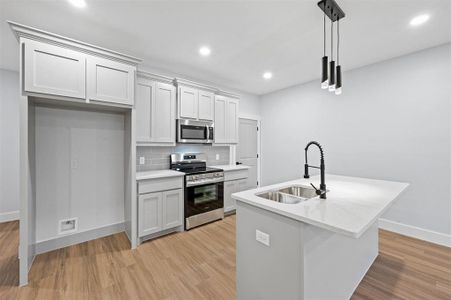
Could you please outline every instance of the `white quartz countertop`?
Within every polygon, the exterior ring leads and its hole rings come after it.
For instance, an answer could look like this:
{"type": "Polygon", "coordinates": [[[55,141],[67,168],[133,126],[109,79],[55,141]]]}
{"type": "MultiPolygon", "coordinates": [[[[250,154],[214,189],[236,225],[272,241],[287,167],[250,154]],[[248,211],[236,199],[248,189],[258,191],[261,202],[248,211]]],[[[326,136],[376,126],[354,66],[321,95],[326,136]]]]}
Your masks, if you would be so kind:
{"type": "Polygon", "coordinates": [[[184,173],[172,170],[155,170],[153,171],[136,172],[136,180],[142,180],[159,178],[172,177],[184,176],[186,174],[184,173]]]}
{"type": "Polygon", "coordinates": [[[232,194],[233,198],[239,201],[306,223],[325,229],[359,238],[392,204],[397,197],[408,187],[408,183],[349,177],[326,174],[327,199],[314,198],[295,204],[285,204],[265,199],[254,195],[259,193],[298,184],[308,186],[312,183],[319,187],[319,176],[313,176],[309,179],[300,179],[232,194]]]}
{"type": "Polygon", "coordinates": [[[248,169],[251,167],[244,165],[214,165],[212,166],[208,166],[214,168],[219,168],[224,170],[225,172],[230,171],[241,170],[248,169]]]}

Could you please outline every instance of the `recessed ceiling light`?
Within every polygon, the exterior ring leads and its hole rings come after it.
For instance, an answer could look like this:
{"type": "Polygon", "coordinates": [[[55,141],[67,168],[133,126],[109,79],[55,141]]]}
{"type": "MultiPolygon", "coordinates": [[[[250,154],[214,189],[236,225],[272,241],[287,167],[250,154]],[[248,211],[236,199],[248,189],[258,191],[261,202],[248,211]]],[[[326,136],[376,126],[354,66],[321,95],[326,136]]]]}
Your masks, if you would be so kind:
{"type": "Polygon", "coordinates": [[[271,72],[267,71],[268,72],[264,72],[262,76],[264,79],[268,80],[272,78],[273,74],[271,72]]]}
{"type": "Polygon", "coordinates": [[[423,24],[429,20],[430,16],[427,14],[421,14],[423,15],[419,15],[411,19],[410,24],[412,26],[418,26],[422,24],[423,24]]]}
{"type": "Polygon", "coordinates": [[[85,0],[67,0],[74,6],[79,8],[83,8],[87,5],[86,4],[85,0]]]}
{"type": "Polygon", "coordinates": [[[206,46],[202,46],[199,50],[199,54],[203,56],[209,56],[211,54],[211,50],[210,48],[206,46]]]}

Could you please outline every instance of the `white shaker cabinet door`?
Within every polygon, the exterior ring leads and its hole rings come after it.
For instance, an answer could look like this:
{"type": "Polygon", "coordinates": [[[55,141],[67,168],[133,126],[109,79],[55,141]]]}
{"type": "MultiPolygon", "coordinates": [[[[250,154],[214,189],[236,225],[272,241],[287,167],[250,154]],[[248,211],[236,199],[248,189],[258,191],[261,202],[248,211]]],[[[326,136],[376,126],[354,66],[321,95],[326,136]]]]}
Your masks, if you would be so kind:
{"type": "Polygon", "coordinates": [[[192,88],[181,86],[179,89],[179,114],[180,118],[182,118],[197,119],[198,111],[198,90],[192,88]]]}
{"type": "Polygon", "coordinates": [[[139,236],[142,237],[154,233],[161,231],[163,222],[162,217],[162,203],[163,193],[158,192],[156,193],[152,193],[141,195],[139,197],[139,205],[138,209],[139,213],[138,219],[139,226],[138,230],[139,232],[139,236]]]}
{"type": "Polygon", "coordinates": [[[157,143],[175,143],[175,129],[176,91],[174,85],[163,83],[156,83],[155,90],[155,96],[152,101],[151,128],[151,141],[157,143]]]}
{"type": "Polygon", "coordinates": [[[163,229],[167,229],[179,226],[183,224],[183,211],[184,203],[183,205],[184,198],[182,189],[175,190],[163,192],[163,229]]]}
{"type": "Polygon", "coordinates": [[[134,106],[134,81],[136,68],[130,65],[93,56],[88,56],[87,61],[87,77],[88,87],[87,94],[89,101],[97,101],[134,106]]]}
{"type": "Polygon", "coordinates": [[[151,142],[151,117],[152,109],[151,111],[152,102],[155,98],[155,82],[141,78],[137,78],[136,91],[135,108],[136,114],[136,138],[137,142],[151,142]]]}
{"type": "Polygon", "coordinates": [[[198,93],[198,118],[199,120],[212,121],[214,120],[214,94],[210,92],[202,91],[200,90],[198,93]]]}
{"type": "Polygon", "coordinates": [[[236,208],[235,200],[230,196],[237,191],[237,181],[233,180],[235,181],[228,181],[224,182],[224,212],[227,212],[235,210],[236,208]]]}
{"type": "Polygon", "coordinates": [[[86,57],[84,54],[68,49],[31,40],[24,41],[24,82],[23,87],[25,92],[30,92],[62,96],[85,99],[86,95],[86,76],[85,72],[86,66],[86,57]]]}
{"type": "Polygon", "coordinates": [[[239,122],[238,118],[239,108],[239,101],[235,99],[228,99],[227,108],[227,115],[226,113],[227,119],[226,124],[227,128],[227,132],[228,142],[231,144],[237,144],[239,139],[239,122]]]}
{"type": "Polygon", "coordinates": [[[226,122],[227,106],[227,99],[224,97],[220,96],[216,96],[215,99],[214,112],[215,110],[215,118],[214,139],[215,143],[221,144],[222,143],[226,143],[228,142],[227,135],[227,129],[226,131],[227,126],[226,122]]]}

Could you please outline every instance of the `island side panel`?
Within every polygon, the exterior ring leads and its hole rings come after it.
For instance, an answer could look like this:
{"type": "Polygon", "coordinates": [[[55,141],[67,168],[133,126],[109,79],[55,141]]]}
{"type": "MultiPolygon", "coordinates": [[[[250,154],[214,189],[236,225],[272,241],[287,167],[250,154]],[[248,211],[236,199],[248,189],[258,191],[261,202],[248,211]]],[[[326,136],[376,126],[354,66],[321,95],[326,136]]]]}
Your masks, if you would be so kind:
{"type": "Polygon", "coordinates": [[[303,224],[304,264],[304,299],[349,299],[378,255],[378,222],[376,222],[359,238],[355,238],[326,230],[307,224],[303,224]]]}
{"type": "Polygon", "coordinates": [[[256,207],[237,201],[236,216],[236,251],[237,281],[237,299],[303,299],[303,263],[301,227],[302,223],[256,207]],[[269,247],[256,240],[256,229],[269,235],[269,247]]]}

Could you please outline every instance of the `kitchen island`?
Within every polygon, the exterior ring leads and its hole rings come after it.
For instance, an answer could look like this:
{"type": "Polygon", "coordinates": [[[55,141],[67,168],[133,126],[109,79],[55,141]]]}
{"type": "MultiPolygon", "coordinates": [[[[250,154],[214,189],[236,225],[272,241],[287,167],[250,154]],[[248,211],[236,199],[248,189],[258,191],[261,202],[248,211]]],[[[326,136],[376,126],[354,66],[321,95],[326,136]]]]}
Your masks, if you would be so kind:
{"type": "Polygon", "coordinates": [[[326,174],[327,191],[327,200],[316,197],[310,183],[318,184],[320,178],[300,179],[233,194],[237,204],[236,214],[237,258],[237,299],[349,299],[378,254],[378,219],[409,184],[405,183],[331,175],[326,174]],[[305,194],[314,193],[302,201],[292,195],[284,194],[279,203],[267,196],[277,194],[282,190],[286,192],[288,187],[300,187],[305,190],[305,194]]]}

